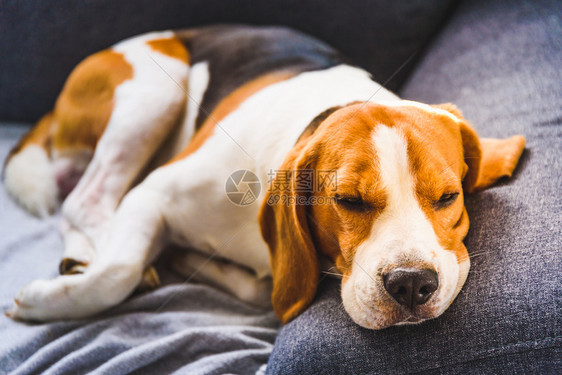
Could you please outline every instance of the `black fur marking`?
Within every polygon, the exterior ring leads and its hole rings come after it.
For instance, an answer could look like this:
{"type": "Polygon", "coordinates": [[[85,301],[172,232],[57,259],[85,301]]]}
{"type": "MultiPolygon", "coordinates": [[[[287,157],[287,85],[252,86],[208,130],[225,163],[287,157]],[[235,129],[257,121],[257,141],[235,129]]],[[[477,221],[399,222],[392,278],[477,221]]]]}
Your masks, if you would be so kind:
{"type": "Polygon", "coordinates": [[[346,62],[344,58],[336,51],[322,42],[285,27],[259,27],[223,25],[179,31],[175,32],[177,36],[184,43],[190,52],[191,60],[191,65],[204,61],[209,62],[209,84],[205,92],[196,121],[196,130],[200,127],[219,102],[237,88],[250,81],[263,75],[277,71],[288,71],[297,74],[302,72],[326,69],[346,62]]]}
{"type": "Polygon", "coordinates": [[[329,108],[322,112],[313,119],[307,126],[298,138],[297,143],[302,139],[306,138],[312,135],[323,121],[327,119],[331,114],[342,107],[340,106],[335,106],[330,108],[329,108]]]}

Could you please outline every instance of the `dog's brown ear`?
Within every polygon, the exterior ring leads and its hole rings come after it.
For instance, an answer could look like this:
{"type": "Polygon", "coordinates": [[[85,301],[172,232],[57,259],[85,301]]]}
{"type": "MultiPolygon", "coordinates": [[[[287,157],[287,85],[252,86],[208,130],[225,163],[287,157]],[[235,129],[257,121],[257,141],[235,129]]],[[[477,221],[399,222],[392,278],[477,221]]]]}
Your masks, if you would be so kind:
{"type": "Polygon", "coordinates": [[[316,250],[309,229],[307,217],[307,205],[302,200],[307,198],[307,192],[299,192],[296,188],[296,175],[300,171],[312,169],[315,156],[311,147],[305,146],[306,141],[301,141],[287,156],[277,173],[269,188],[259,214],[259,219],[262,235],[269,247],[273,279],[272,303],[275,311],[281,322],[286,323],[304,311],[312,301],[317,290],[319,268],[316,250]]]}
{"type": "Polygon", "coordinates": [[[503,177],[510,177],[515,169],[522,153],[525,147],[525,138],[519,134],[506,139],[479,138],[475,131],[463,117],[461,111],[449,102],[445,104],[435,106],[446,110],[458,117],[460,121],[460,131],[462,139],[464,151],[464,158],[466,166],[463,182],[463,187],[466,193],[470,193],[483,190],[491,186],[499,179],[503,177]]]}

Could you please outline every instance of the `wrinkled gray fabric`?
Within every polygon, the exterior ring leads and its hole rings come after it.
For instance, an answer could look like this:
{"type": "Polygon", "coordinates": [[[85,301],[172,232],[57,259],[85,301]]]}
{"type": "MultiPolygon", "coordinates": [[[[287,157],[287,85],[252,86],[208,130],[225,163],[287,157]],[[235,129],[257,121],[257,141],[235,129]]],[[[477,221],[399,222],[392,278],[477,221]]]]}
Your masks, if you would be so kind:
{"type": "Polygon", "coordinates": [[[483,137],[505,137],[519,133],[527,137],[527,148],[513,178],[489,190],[467,197],[466,202],[472,227],[465,242],[471,258],[472,266],[467,282],[455,302],[440,318],[415,326],[394,327],[376,332],[357,327],[342,310],[337,283],[325,282],[317,300],[309,310],[281,330],[268,365],[270,374],[401,374],[412,373],[437,374],[562,374],[562,100],[562,7],[560,1],[509,1],[467,0],[461,5],[430,48],[400,94],[404,97],[428,103],[454,102],[483,137]]]}
{"type": "MultiPolygon", "coordinates": [[[[0,314],[0,373],[29,374],[77,374],[90,372],[102,374],[164,374],[168,373],[189,374],[221,374],[225,373],[254,374],[268,359],[276,333],[278,323],[273,313],[254,308],[210,287],[186,283],[170,271],[161,270],[164,286],[149,293],[137,294],[118,307],[94,319],[43,324],[27,324],[13,321],[0,314]]],[[[49,278],[57,275],[58,263],[62,254],[62,244],[57,231],[58,217],[53,217],[43,221],[31,217],[9,200],[2,185],[0,192],[0,305],[3,312],[10,306],[19,289],[36,278],[49,278]]],[[[4,160],[9,149],[28,127],[3,124],[0,128],[0,160],[4,160]]]]}

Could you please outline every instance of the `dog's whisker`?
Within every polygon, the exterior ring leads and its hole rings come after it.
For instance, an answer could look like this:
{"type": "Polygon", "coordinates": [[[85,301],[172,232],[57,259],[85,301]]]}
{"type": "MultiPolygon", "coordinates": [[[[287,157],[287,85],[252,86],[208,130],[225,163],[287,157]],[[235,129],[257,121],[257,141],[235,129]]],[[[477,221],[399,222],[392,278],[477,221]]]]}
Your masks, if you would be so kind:
{"type": "Polygon", "coordinates": [[[470,258],[472,258],[479,257],[484,255],[488,255],[488,252],[480,252],[482,253],[470,254],[469,253],[470,258]]]}

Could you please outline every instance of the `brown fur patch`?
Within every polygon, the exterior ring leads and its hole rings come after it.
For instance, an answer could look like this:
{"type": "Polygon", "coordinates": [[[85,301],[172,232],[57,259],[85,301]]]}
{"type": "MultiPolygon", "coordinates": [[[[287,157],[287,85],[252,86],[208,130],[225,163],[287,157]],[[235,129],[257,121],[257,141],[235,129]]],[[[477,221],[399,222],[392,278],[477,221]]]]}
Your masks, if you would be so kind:
{"type": "Polygon", "coordinates": [[[94,149],[108,122],[114,106],[114,93],[116,88],[125,81],[133,77],[133,68],[125,59],[122,54],[109,50],[104,50],[87,58],[76,67],[67,80],[60,95],[57,100],[54,111],[55,126],[53,137],[53,146],[58,149],[72,149],[81,148],[94,149]]]}
{"type": "Polygon", "coordinates": [[[145,43],[153,50],[165,55],[179,60],[189,64],[189,54],[186,48],[182,42],[175,37],[170,38],[160,39],[151,40],[145,43]]]}
{"type": "Polygon", "coordinates": [[[480,138],[480,145],[482,152],[482,156],[479,176],[473,191],[483,190],[492,185],[500,178],[505,177],[511,177],[524,150],[526,141],[520,134],[506,139],[500,139],[480,138]]]}

